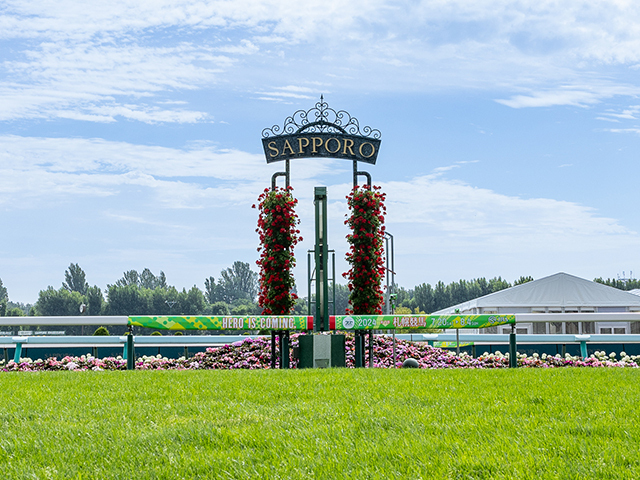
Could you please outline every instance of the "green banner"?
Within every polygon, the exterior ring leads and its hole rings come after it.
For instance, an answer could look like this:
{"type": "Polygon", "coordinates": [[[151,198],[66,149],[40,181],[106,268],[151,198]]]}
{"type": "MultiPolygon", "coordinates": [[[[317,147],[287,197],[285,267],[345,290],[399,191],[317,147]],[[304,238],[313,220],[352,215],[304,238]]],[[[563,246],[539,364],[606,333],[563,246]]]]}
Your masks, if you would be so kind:
{"type": "Polygon", "coordinates": [[[507,315],[490,314],[474,315],[364,315],[330,316],[331,329],[338,330],[390,330],[397,329],[401,330],[412,329],[456,329],[465,328],[478,329],[507,324],[515,324],[515,315],[511,314],[507,315]]]}
{"type": "Polygon", "coordinates": [[[461,342],[458,344],[454,341],[434,341],[432,346],[439,348],[455,348],[460,347],[473,346],[475,342],[461,342]]]}
{"type": "Polygon", "coordinates": [[[157,329],[176,330],[262,330],[266,329],[277,330],[307,330],[313,328],[313,317],[303,316],[129,316],[127,325],[157,329]]]}

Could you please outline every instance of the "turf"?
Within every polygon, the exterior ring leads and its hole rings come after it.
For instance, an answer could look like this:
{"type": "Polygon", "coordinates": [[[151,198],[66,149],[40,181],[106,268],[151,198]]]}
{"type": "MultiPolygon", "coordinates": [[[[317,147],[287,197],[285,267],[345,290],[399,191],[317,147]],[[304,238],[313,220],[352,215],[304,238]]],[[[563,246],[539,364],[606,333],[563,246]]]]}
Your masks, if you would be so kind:
{"type": "Polygon", "coordinates": [[[326,370],[277,371],[165,371],[4,373],[0,377],[3,400],[0,406],[0,479],[135,479],[250,478],[387,479],[391,478],[530,479],[640,478],[640,427],[639,422],[640,372],[631,369],[409,370],[326,370]]]}

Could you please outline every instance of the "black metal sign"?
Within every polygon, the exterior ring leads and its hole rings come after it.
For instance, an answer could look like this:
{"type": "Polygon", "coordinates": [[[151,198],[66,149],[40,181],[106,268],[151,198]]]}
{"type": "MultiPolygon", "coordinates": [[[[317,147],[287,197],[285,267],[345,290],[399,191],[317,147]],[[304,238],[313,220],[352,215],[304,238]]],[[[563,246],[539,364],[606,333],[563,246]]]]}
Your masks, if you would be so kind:
{"type": "Polygon", "coordinates": [[[311,110],[300,110],[286,118],[282,127],[277,125],[263,130],[262,135],[263,147],[267,163],[285,161],[287,171],[274,174],[271,187],[275,189],[275,178],[285,175],[287,187],[289,183],[289,160],[297,158],[315,158],[319,157],[345,159],[353,161],[354,187],[359,176],[366,176],[368,185],[371,185],[371,176],[366,172],[358,172],[357,161],[372,164],[376,163],[381,141],[381,134],[379,130],[366,126],[361,129],[357,119],[344,110],[337,111],[329,107],[322,97],[311,110]]]}
{"type": "Polygon", "coordinates": [[[277,161],[298,158],[328,157],[360,161],[375,165],[381,140],[367,137],[330,132],[332,133],[302,133],[290,135],[283,135],[267,138],[262,140],[267,163],[272,163],[277,161]]]}

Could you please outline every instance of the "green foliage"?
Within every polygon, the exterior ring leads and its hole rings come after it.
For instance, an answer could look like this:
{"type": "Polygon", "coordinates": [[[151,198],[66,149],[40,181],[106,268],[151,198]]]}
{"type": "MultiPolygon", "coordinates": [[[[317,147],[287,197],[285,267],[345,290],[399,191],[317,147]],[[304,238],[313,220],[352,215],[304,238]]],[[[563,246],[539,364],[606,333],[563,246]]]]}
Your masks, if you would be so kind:
{"type": "Polygon", "coordinates": [[[492,293],[508,288],[512,285],[500,277],[489,279],[481,278],[468,281],[460,280],[447,285],[440,281],[433,287],[429,284],[423,283],[408,291],[402,287],[396,287],[398,307],[405,307],[413,311],[417,310],[430,313],[492,293]]]}
{"type": "Polygon", "coordinates": [[[6,316],[7,306],[7,301],[6,299],[2,299],[1,301],[0,299],[0,317],[5,316],[6,316]]]}
{"type": "Polygon", "coordinates": [[[0,279],[0,301],[7,301],[9,300],[7,288],[3,285],[2,279],[0,279]]]}
{"type": "Polygon", "coordinates": [[[519,285],[533,281],[534,281],[534,278],[531,276],[521,276],[520,278],[515,281],[514,282],[513,286],[519,285]]]}
{"type": "Polygon", "coordinates": [[[256,315],[260,315],[261,311],[260,307],[256,304],[251,302],[239,302],[233,307],[231,311],[231,315],[237,316],[256,315]]]}
{"type": "Polygon", "coordinates": [[[228,304],[224,302],[219,301],[212,304],[207,307],[207,310],[211,316],[225,316],[230,314],[230,308],[228,304]]]}
{"type": "Polygon", "coordinates": [[[146,289],[142,289],[135,285],[131,284],[125,286],[109,285],[107,294],[108,306],[108,313],[111,315],[146,315],[149,311],[149,303],[150,291],[146,289]]]}
{"type": "Polygon", "coordinates": [[[96,329],[93,334],[95,336],[109,336],[110,334],[109,330],[106,327],[102,326],[96,329]]]}
{"type": "Polygon", "coordinates": [[[258,293],[258,287],[259,275],[250,269],[250,264],[245,262],[235,261],[231,267],[221,271],[221,277],[217,286],[218,290],[217,298],[228,303],[232,303],[238,300],[242,299],[254,301],[258,293]]]}
{"type": "Polygon", "coordinates": [[[58,291],[51,286],[44,290],[40,291],[38,300],[35,305],[36,312],[42,316],[75,316],[79,315],[79,308],[82,303],[85,303],[85,298],[78,291],[70,291],[62,286],[58,291]]]}
{"type": "Polygon", "coordinates": [[[68,290],[70,292],[77,292],[81,294],[81,295],[85,295],[89,286],[87,282],[85,273],[81,267],[77,264],[70,264],[69,268],[65,272],[65,281],[62,285],[64,289],[68,290]]]}
{"type": "Polygon", "coordinates": [[[129,270],[123,273],[123,277],[115,282],[115,285],[119,287],[130,286],[136,286],[147,289],[166,288],[168,287],[165,274],[162,270],[157,277],[146,267],[140,274],[135,270],[129,270]]]}
{"type": "Polygon", "coordinates": [[[609,286],[622,290],[627,291],[640,288],[640,280],[634,279],[625,280],[613,279],[609,279],[605,280],[601,277],[595,278],[594,282],[600,283],[609,286]]]}
{"type": "Polygon", "coordinates": [[[14,307],[12,308],[8,308],[6,311],[6,316],[9,317],[18,317],[25,316],[25,314],[23,310],[18,307],[14,307]]]}
{"type": "Polygon", "coordinates": [[[218,289],[216,284],[215,277],[211,276],[205,280],[205,292],[204,292],[206,303],[212,304],[218,301],[219,297],[218,289]]]}
{"type": "Polygon", "coordinates": [[[639,479],[640,420],[636,414],[640,383],[633,369],[461,370],[310,369],[303,371],[179,371],[74,373],[60,372],[2,375],[0,381],[4,392],[11,392],[11,401],[0,402],[3,431],[0,468],[5,479],[133,478],[142,480],[158,478],[259,478],[484,479],[639,479]]]}
{"type": "Polygon", "coordinates": [[[101,290],[98,286],[88,287],[86,296],[87,300],[88,310],[87,314],[95,316],[96,315],[101,315],[104,304],[104,298],[101,290]]]}

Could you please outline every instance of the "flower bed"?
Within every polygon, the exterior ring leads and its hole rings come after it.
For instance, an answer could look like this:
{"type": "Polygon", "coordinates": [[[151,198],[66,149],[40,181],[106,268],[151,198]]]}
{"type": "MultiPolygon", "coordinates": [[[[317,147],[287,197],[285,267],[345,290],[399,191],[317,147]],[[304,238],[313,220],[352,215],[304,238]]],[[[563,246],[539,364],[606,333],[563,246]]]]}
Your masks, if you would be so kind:
{"type": "MultiPolygon", "coordinates": [[[[269,369],[271,356],[269,338],[260,337],[211,348],[187,358],[170,359],[160,356],[142,356],[137,359],[135,365],[137,370],[167,370],[234,369],[269,369]]],[[[497,368],[508,368],[508,354],[484,352],[479,358],[474,358],[463,352],[459,356],[453,351],[432,347],[427,344],[398,340],[396,344],[396,366],[400,367],[405,359],[410,358],[417,360],[420,368],[429,369],[458,368],[480,369],[497,368]]],[[[65,357],[59,360],[55,358],[33,360],[28,358],[21,359],[20,363],[0,361],[0,371],[6,372],[17,371],[83,371],[126,370],[126,361],[120,357],[95,358],[90,355],[85,355],[78,357],[65,357]]],[[[585,359],[567,354],[563,357],[559,355],[518,355],[518,366],[524,368],[597,367],[624,367],[639,368],[640,356],[630,356],[622,352],[619,359],[615,353],[607,354],[603,351],[598,352],[585,359]]],[[[374,367],[379,368],[391,368],[393,363],[393,347],[391,338],[383,336],[374,336],[374,367]]],[[[355,347],[353,335],[346,335],[346,357],[347,367],[353,368],[355,347]]],[[[297,346],[299,334],[293,334],[292,339],[292,346],[297,346]]],[[[292,367],[296,368],[296,361],[292,359],[292,367]]]]}

